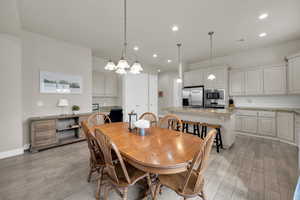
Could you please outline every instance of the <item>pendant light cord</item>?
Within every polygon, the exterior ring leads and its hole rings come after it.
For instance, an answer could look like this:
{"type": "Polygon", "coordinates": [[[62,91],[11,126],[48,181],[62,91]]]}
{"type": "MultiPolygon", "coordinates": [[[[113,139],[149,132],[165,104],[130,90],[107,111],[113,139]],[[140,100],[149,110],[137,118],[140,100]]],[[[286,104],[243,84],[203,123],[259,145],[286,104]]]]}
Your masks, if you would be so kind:
{"type": "Polygon", "coordinates": [[[212,66],[212,59],[213,49],[212,51],[213,47],[213,36],[214,32],[212,31],[207,34],[210,36],[210,66],[212,66]]]}
{"type": "Polygon", "coordinates": [[[123,55],[121,55],[125,58],[123,59],[126,59],[127,47],[127,0],[124,0],[124,41],[123,46],[124,44],[123,49],[123,55]]]}
{"type": "Polygon", "coordinates": [[[178,72],[179,74],[179,78],[182,79],[182,63],[181,59],[182,61],[181,56],[181,48],[182,44],[180,43],[177,44],[178,50],[178,60],[179,68],[178,72]]]}

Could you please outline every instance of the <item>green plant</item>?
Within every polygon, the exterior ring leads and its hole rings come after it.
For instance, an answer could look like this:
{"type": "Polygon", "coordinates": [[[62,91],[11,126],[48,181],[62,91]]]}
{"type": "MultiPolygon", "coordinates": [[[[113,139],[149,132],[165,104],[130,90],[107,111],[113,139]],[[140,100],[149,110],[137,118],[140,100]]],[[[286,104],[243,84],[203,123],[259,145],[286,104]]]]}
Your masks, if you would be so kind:
{"type": "Polygon", "coordinates": [[[72,111],[79,111],[80,109],[80,107],[76,105],[73,105],[72,107],[72,111]]]}

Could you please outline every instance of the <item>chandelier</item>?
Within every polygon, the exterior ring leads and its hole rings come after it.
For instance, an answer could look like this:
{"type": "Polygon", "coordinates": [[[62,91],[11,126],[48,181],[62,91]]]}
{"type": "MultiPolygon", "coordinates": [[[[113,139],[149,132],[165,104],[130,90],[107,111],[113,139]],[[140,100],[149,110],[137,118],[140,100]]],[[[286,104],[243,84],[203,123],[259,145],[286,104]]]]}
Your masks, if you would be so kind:
{"type": "Polygon", "coordinates": [[[140,63],[136,60],[130,68],[130,64],[129,66],[126,56],[127,46],[127,2],[128,1],[124,0],[124,38],[122,54],[121,58],[116,66],[112,60],[110,59],[104,68],[105,70],[114,71],[119,74],[126,74],[127,72],[128,71],[133,74],[138,74],[142,72],[143,70],[143,69],[140,63]]]}

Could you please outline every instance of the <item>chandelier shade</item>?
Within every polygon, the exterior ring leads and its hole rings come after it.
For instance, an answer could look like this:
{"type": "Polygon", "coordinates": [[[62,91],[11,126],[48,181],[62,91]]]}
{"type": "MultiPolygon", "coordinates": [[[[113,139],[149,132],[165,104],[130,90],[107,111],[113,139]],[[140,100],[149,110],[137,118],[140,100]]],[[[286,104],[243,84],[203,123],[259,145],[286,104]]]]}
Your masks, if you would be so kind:
{"type": "Polygon", "coordinates": [[[122,52],[122,56],[117,65],[117,66],[110,60],[105,67],[105,70],[109,70],[111,71],[116,70],[116,73],[121,74],[126,74],[129,69],[131,73],[136,74],[137,74],[144,70],[143,69],[140,63],[136,61],[132,66],[131,68],[126,59],[127,43],[127,2],[128,1],[124,0],[124,27],[123,25],[124,29],[123,35],[124,34],[123,48],[122,52]]]}
{"type": "Polygon", "coordinates": [[[104,69],[107,70],[111,71],[116,70],[116,66],[115,66],[114,62],[113,62],[110,60],[109,60],[104,69]]]}

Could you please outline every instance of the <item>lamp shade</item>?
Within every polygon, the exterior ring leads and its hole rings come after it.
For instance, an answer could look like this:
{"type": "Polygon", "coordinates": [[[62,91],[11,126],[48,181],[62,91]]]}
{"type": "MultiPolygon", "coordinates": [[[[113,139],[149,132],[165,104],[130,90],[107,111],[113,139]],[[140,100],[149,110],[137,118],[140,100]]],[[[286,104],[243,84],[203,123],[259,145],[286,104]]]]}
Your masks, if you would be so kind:
{"type": "Polygon", "coordinates": [[[124,57],[122,57],[119,61],[117,67],[119,69],[125,69],[130,68],[129,64],[128,63],[124,57]]]}
{"type": "Polygon", "coordinates": [[[57,105],[57,107],[65,107],[69,106],[69,103],[67,99],[59,99],[57,105]]]}
{"type": "Polygon", "coordinates": [[[116,69],[116,67],[114,63],[113,63],[110,59],[105,67],[105,70],[107,70],[111,71],[116,69]]]}

